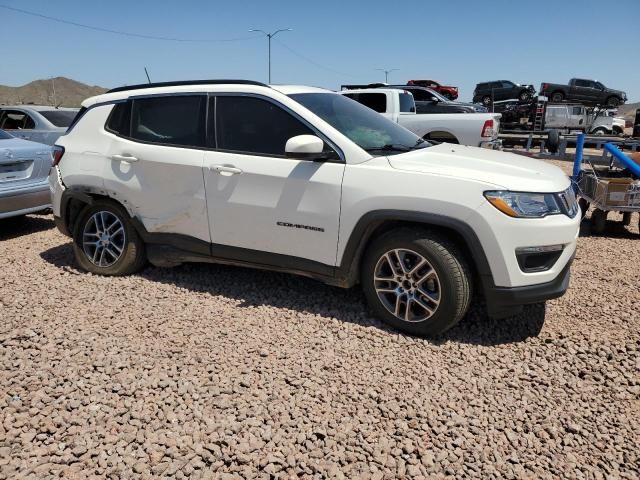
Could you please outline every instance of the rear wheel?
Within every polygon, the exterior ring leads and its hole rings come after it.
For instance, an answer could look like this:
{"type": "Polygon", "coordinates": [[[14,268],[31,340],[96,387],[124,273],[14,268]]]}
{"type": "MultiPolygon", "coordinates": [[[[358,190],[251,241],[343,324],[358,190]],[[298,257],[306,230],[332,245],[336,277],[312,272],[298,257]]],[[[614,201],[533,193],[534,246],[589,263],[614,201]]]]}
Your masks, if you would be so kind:
{"type": "Polygon", "coordinates": [[[598,135],[602,136],[608,134],[607,130],[606,129],[602,127],[598,127],[592,132],[594,135],[598,135]]]}
{"type": "Polygon", "coordinates": [[[608,212],[604,211],[600,209],[596,208],[593,212],[591,216],[591,229],[593,233],[599,234],[603,234],[606,228],[607,214],[608,212]]]}
{"type": "Polygon", "coordinates": [[[367,302],[375,316],[395,328],[413,335],[428,336],[442,333],[460,321],[468,309],[471,298],[471,274],[466,260],[457,246],[436,232],[416,229],[398,229],[385,234],[373,242],[367,251],[362,265],[361,282],[367,302]]]}
{"type": "Polygon", "coordinates": [[[564,99],[564,94],[561,92],[554,92],[551,96],[551,101],[554,102],[562,102],[564,99]]]}
{"type": "Polygon", "coordinates": [[[101,200],[85,208],[80,215],[75,227],[73,248],[76,260],[81,268],[89,272],[103,275],[116,276],[128,275],[140,270],[144,265],[145,261],[144,244],[131,223],[129,214],[119,205],[114,202],[106,200],[101,200]]]}

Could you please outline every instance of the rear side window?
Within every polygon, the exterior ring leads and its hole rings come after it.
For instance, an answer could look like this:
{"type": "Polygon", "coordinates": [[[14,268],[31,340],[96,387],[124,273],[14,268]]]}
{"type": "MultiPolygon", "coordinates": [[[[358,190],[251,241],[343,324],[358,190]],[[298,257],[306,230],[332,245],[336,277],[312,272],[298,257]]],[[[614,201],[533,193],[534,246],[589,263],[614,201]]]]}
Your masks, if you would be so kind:
{"type": "Polygon", "coordinates": [[[126,137],[130,137],[131,111],[131,102],[129,101],[115,104],[107,122],[106,129],[111,132],[126,137]]]}
{"type": "Polygon", "coordinates": [[[181,146],[205,147],[205,123],[206,95],[186,95],[179,96],[154,97],[137,99],[133,101],[131,116],[131,138],[145,142],[181,146]]]}
{"type": "Polygon", "coordinates": [[[400,109],[400,113],[411,113],[415,112],[415,105],[414,98],[411,93],[399,93],[400,109]]]}
{"type": "Polygon", "coordinates": [[[346,96],[366,106],[379,113],[385,113],[387,110],[387,97],[385,93],[355,93],[353,94],[347,94],[346,96]]]}
{"type": "Polygon", "coordinates": [[[12,130],[35,129],[35,123],[33,119],[27,114],[21,111],[13,110],[5,110],[1,118],[0,123],[0,129],[12,130]]]}
{"type": "MultiPolygon", "coordinates": [[[[259,98],[240,96],[219,96],[215,100],[217,148],[223,150],[266,155],[284,156],[286,143],[291,137],[302,135],[316,135],[313,131],[296,118],[280,107],[270,102],[259,98]]],[[[210,112],[214,110],[211,105],[210,112]]]]}
{"type": "Polygon", "coordinates": [[[39,113],[43,116],[56,127],[62,127],[66,128],[69,127],[76,116],[76,112],[71,110],[51,110],[49,111],[40,111],[39,113]]]}

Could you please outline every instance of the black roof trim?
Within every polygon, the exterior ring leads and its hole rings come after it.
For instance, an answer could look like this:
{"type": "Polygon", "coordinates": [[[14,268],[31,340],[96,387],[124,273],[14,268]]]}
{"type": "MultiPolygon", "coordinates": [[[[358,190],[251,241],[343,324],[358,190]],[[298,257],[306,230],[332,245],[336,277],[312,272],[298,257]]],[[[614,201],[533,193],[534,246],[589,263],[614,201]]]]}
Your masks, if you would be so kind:
{"type": "Polygon", "coordinates": [[[105,93],[111,93],[124,91],[144,89],[148,88],[165,87],[180,86],[203,85],[234,84],[263,86],[268,87],[266,84],[259,82],[247,80],[241,80],[224,79],[220,80],[200,80],[178,81],[151,83],[132,85],[114,88],[105,93]]]}

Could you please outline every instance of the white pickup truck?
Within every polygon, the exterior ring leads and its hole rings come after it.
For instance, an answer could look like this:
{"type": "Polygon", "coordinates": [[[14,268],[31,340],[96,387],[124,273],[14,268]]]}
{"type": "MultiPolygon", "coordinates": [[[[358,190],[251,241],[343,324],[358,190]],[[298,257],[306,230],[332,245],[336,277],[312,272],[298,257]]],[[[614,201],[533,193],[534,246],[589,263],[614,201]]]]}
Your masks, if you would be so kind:
{"type": "Polygon", "coordinates": [[[500,145],[498,138],[500,114],[488,113],[416,114],[415,102],[410,92],[394,89],[369,88],[343,91],[338,92],[376,111],[394,122],[399,124],[425,140],[499,149],[500,145]]]}

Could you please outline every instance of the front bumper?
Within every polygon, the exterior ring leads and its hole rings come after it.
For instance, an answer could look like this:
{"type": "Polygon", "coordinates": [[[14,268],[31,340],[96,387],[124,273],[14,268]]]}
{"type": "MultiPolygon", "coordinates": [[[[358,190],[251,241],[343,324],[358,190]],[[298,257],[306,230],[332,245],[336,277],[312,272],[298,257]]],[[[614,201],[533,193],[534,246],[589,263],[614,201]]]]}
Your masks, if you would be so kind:
{"type": "Polygon", "coordinates": [[[575,256],[575,251],[560,273],[551,281],[540,284],[517,287],[497,287],[487,279],[483,287],[488,313],[491,317],[498,318],[502,318],[515,315],[522,311],[523,305],[539,303],[563,296],[569,286],[570,278],[570,269],[575,256]]]}
{"type": "Polygon", "coordinates": [[[32,186],[26,188],[0,194],[0,219],[5,218],[32,213],[45,210],[51,207],[51,198],[49,190],[46,184],[42,185],[32,186]]]}

